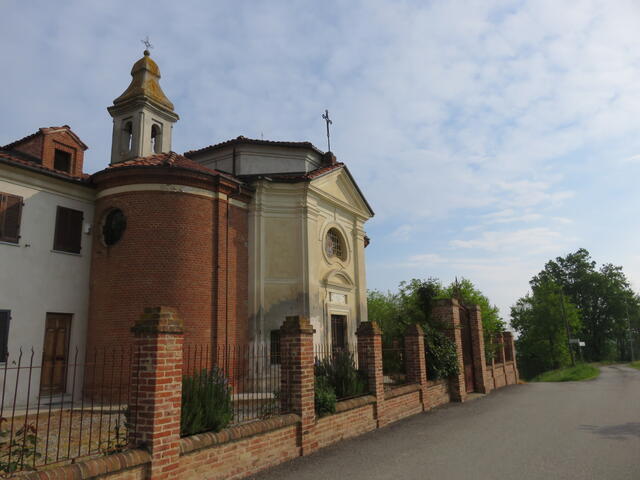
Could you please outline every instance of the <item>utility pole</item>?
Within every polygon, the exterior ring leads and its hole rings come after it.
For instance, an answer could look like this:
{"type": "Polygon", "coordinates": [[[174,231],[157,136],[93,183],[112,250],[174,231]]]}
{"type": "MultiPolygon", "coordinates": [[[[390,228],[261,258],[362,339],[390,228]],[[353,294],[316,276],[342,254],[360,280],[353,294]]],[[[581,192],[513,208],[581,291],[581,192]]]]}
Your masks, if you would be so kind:
{"type": "Polygon", "coordinates": [[[564,293],[561,287],[561,304],[563,320],[565,325],[568,346],[571,359],[572,366],[575,366],[575,359],[571,344],[570,331],[568,323],[566,316],[564,301],[564,293]]]}

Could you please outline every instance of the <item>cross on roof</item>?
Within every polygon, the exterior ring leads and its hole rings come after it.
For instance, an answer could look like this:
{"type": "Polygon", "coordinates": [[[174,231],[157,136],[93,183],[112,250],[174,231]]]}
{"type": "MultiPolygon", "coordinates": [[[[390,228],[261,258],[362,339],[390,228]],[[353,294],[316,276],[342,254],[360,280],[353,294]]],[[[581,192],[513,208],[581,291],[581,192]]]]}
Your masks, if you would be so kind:
{"type": "Polygon", "coordinates": [[[330,130],[329,125],[331,125],[332,121],[329,117],[329,113],[327,109],[326,109],[324,114],[322,114],[322,118],[325,120],[326,124],[327,137],[328,145],[328,151],[331,151],[330,144],[330,130]]]}

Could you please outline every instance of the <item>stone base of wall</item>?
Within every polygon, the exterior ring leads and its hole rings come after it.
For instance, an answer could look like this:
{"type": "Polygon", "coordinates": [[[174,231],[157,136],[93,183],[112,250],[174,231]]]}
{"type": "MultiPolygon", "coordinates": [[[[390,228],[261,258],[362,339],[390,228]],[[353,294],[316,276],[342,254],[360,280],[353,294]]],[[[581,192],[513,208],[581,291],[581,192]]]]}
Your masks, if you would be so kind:
{"type": "Polygon", "coordinates": [[[24,480],[72,479],[79,480],[103,478],[111,480],[145,480],[149,478],[149,470],[151,457],[147,451],[137,449],[88,460],[69,465],[33,472],[26,472],[15,476],[24,480]]]}
{"type": "Polygon", "coordinates": [[[226,429],[216,434],[203,434],[181,439],[181,455],[177,472],[177,478],[187,480],[239,479],[300,456],[299,435],[299,418],[295,415],[286,415],[268,420],[255,422],[241,426],[226,429]]]}
{"type": "Polygon", "coordinates": [[[384,415],[386,423],[394,422],[406,417],[420,413],[424,410],[420,398],[419,385],[405,385],[385,392],[385,398],[384,415]]]}
{"type": "Polygon", "coordinates": [[[448,379],[442,379],[444,380],[430,381],[428,383],[427,396],[429,409],[451,402],[450,391],[450,387],[448,379]]]}
{"type": "Polygon", "coordinates": [[[513,363],[509,362],[505,364],[505,369],[506,383],[509,385],[516,384],[517,382],[516,374],[515,369],[513,363]]]}
{"type": "Polygon", "coordinates": [[[489,384],[493,390],[499,388],[509,385],[517,384],[517,376],[514,364],[513,362],[506,362],[504,363],[496,364],[492,367],[487,368],[489,376],[489,384]]]}
{"type": "Polygon", "coordinates": [[[312,438],[312,449],[322,448],[345,439],[357,436],[376,429],[377,425],[375,411],[375,397],[371,396],[365,396],[337,403],[336,414],[323,417],[318,419],[313,429],[312,438]]]}

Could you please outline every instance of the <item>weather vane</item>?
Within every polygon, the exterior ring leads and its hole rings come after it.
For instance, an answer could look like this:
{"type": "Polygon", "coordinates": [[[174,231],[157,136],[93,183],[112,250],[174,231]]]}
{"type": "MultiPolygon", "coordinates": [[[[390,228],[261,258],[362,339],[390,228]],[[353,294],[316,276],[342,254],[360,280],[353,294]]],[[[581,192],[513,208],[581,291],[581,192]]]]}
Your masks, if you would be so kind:
{"type": "Polygon", "coordinates": [[[322,114],[322,118],[325,120],[326,124],[327,135],[328,149],[329,153],[331,151],[330,142],[330,127],[328,127],[332,124],[332,120],[329,117],[329,113],[326,109],[324,114],[322,114]]]}
{"type": "Polygon", "coordinates": [[[147,50],[152,49],[155,47],[150,43],[148,34],[143,41],[142,39],[141,41],[145,46],[147,50]]]}

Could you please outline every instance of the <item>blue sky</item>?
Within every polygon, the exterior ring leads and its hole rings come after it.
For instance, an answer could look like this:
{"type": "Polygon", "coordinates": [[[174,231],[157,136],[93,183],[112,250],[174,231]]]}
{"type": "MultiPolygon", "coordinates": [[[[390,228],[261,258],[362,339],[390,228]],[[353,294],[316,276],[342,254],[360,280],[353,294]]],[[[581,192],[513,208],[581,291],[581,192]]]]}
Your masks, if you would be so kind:
{"type": "Polygon", "coordinates": [[[326,142],[321,114],[328,107],[333,119],[332,148],[340,160],[346,162],[377,214],[367,227],[372,243],[366,251],[369,288],[394,290],[401,280],[436,276],[447,282],[462,276],[472,279],[500,308],[505,319],[513,302],[527,292],[529,278],[543,267],[545,261],[585,246],[597,261],[623,265],[635,288],[640,288],[639,210],[640,146],[640,4],[632,1],[356,1],[241,1],[31,2],[0,0],[1,15],[0,144],[8,143],[43,126],[69,124],[89,146],[85,169],[92,173],[108,164],[112,122],[105,108],[128,86],[130,66],[142,55],[141,39],[149,34],[163,76],[161,84],[182,118],[175,127],[173,149],[182,152],[242,135],[277,140],[309,140],[324,150],[326,142]]]}

